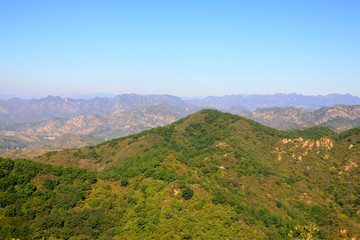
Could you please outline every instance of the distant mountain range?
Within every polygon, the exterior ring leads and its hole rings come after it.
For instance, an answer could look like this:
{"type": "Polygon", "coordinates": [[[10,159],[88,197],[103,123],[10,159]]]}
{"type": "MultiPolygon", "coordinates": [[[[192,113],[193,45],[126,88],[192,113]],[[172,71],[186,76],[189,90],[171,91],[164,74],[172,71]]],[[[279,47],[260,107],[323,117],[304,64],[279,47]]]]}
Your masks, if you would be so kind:
{"type": "Polygon", "coordinates": [[[233,111],[230,109],[253,110],[260,108],[281,107],[294,107],[311,110],[326,106],[332,106],[338,104],[353,105],[360,104],[360,98],[348,94],[344,95],[334,94],[323,96],[307,96],[295,94],[252,95],[231,95],[220,97],[207,97],[200,99],[184,100],[178,97],[169,95],[148,95],[124,94],[113,97],[97,97],[90,99],[74,99],[49,96],[42,99],[35,99],[25,100],[17,98],[13,98],[6,100],[0,100],[0,122],[2,126],[11,123],[21,123],[38,122],[50,119],[54,117],[68,119],[82,115],[110,113],[119,110],[124,110],[139,107],[144,107],[152,105],[157,105],[169,108],[174,111],[181,112],[191,109],[194,111],[205,108],[213,108],[228,111],[233,111]]]}
{"type": "Polygon", "coordinates": [[[342,95],[340,94],[331,94],[324,96],[319,95],[317,96],[308,96],[292,93],[294,94],[283,94],[261,95],[231,95],[220,97],[211,96],[201,99],[188,100],[187,102],[195,106],[203,108],[208,108],[225,109],[237,106],[250,110],[254,110],[260,108],[283,107],[294,107],[311,110],[326,106],[332,106],[337,104],[341,104],[350,105],[360,104],[360,98],[349,94],[342,95]]]}
{"type": "Polygon", "coordinates": [[[86,135],[90,134],[103,140],[107,140],[111,138],[133,134],[144,130],[160,126],[165,126],[187,115],[188,114],[176,112],[167,108],[155,105],[152,105],[141,109],[118,110],[111,113],[97,114],[83,115],[69,119],[64,119],[56,118],[38,123],[29,123],[18,125],[20,127],[13,129],[14,132],[21,133],[26,135],[42,137],[56,137],[66,133],[86,135]]]}
{"type": "Polygon", "coordinates": [[[68,119],[82,115],[110,113],[119,110],[123,110],[131,108],[142,107],[153,105],[158,105],[171,108],[173,111],[180,110],[182,111],[187,108],[188,104],[184,101],[177,97],[168,95],[147,95],[125,94],[110,98],[102,97],[97,97],[89,100],[64,98],[51,96],[41,99],[35,99],[25,100],[14,98],[7,100],[0,100],[0,123],[21,123],[38,122],[51,119],[55,117],[68,119]]]}
{"type": "Polygon", "coordinates": [[[331,107],[323,107],[316,110],[308,111],[298,108],[292,107],[284,108],[276,107],[274,108],[258,109],[252,112],[248,111],[244,111],[237,114],[254,120],[267,126],[279,129],[287,129],[311,127],[311,126],[322,125],[329,127],[337,132],[341,132],[355,127],[360,126],[360,105],[342,105],[338,104],[331,107]]]}
{"type": "Polygon", "coordinates": [[[98,143],[105,140],[137,133],[144,130],[160,126],[165,126],[187,115],[185,109],[183,114],[160,106],[152,105],[142,108],[124,110],[118,110],[111,113],[83,115],[69,119],[55,118],[41,122],[33,123],[14,124],[8,127],[8,129],[0,131],[0,152],[6,150],[12,150],[5,156],[28,157],[35,156],[39,153],[43,153],[43,151],[38,152],[39,149],[55,149],[74,148],[98,143]]]}
{"type": "Polygon", "coordinates": [[[250,95],[246,96],[238,95],[219,97],[209,97],[202,99],[184,100],[175,96],[165,95],[145,95],[127,94],[109,98],[95,98],[88,100],[80,100],[49,96],[43,99],[20,100],[16,98],[0,101],[0,149],[3,153],[9,149],[15,149],[9,152],[24,153],[24,149],[31,150],[36,150],[44,148],[71,148],[89,145],[113,138],[129,135],[148,129],[169,124],[179,119],[204,108],[211,108],[243,116],[254,120],[271,127],[281,129],[288,129],[301,128],[319,125],[327,126],[338,132],[346,130],[360,125],[360,105],[341,105],[337,103],[356,104],[360,102],[359,98],[348,95],[306,96],[293,94],[257,95],[250,95]],[[260,108],[253,111],[249,110],[258,106],[268,106],[272,108],[260,108]],[[336,102],[336,106],[326,106],[336,102]],[[326,107],[318,108],[322,104],[326,107]]]}

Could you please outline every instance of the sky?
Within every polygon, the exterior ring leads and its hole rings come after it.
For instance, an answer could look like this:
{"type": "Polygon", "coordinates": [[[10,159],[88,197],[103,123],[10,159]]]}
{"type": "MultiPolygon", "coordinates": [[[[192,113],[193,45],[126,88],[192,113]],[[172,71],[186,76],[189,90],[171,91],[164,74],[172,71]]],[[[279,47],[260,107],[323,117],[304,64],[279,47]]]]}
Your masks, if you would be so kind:
{"type": "Polygon", "coordinates": [[[249,1],[187,0],[101,1],[83,0],[2,0],[0,4],[0,95],[14,95],[22,97],[55,95],[92,94],[100,93],[115,94],[133,93],[142,94],[169,94],[183,97],[238,94],[256,94],[295,93],[307,95],[325,95],[331,93],[350,94],[360,97],[360,1],[356,0],[253,0],[249,1]]]}

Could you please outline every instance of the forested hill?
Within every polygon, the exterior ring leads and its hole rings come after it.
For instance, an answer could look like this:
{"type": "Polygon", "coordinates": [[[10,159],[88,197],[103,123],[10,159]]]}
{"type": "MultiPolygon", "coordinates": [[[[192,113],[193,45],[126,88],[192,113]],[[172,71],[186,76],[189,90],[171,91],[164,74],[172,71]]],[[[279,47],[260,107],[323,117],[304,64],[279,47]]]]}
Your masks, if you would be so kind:
{"type": "Polygon", "coordinates": [[[360,177],[358,167],[360,163],[360,129],[357,128],[338,134],[325,127],[319,127],[289,132],[272,129],[245,118],[212,110],[203,110],[169,125],[142,132],[138,134],[105,142],[96,146],[58,152],[50,152],[34,161],[0,159],[0,206],[1,210],[0,225],[0,235],[4,238],[30,239],[34,238],[95,239],[300,239],[348,239],[360,237],[360,177]]]}

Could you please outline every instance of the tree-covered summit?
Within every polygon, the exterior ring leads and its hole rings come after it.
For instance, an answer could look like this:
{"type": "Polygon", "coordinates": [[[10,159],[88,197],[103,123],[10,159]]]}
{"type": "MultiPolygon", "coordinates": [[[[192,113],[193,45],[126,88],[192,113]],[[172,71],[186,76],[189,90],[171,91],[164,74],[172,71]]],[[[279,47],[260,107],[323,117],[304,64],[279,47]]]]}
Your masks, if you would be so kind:
{"type": "Polygon", "coordinates": [[[360,141],[357,129],[339,135],[324,127],[285,132],[270,128],[245,118],[213,110],[203,110],[167,126],[157,128],[126,137],[105,142],[96,146],[58,152],[51,152],[36,160],[40,163],[23,160],[1,159],[0,200],[1,207],[0,233],[4,238],[107,239],[290,239],[310,237],[316,239],[346,239],[360,236],[360,219],[358,213],[360,204],[359,191],[360,141]]]}

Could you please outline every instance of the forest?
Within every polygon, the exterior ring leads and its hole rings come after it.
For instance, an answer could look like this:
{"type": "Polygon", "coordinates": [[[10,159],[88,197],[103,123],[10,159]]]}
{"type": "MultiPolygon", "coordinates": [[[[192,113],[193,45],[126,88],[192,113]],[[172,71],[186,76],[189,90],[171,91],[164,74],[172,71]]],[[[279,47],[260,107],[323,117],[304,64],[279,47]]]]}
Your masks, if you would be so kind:
{"type": "Polygon", "coordinates": [[[203,110],[167,126],[157,128],[126,137],[112,140],[94,146],[57,152],[50,152],[34,160],[0,158],[0,239],[295,239],[348,239],[360,236],[360,177],[358,167],[360,163],[360,132],[359,127],[337,135],[325,126],[287,132],[269,128],[245,118],[212,110],[203,110]]]}

